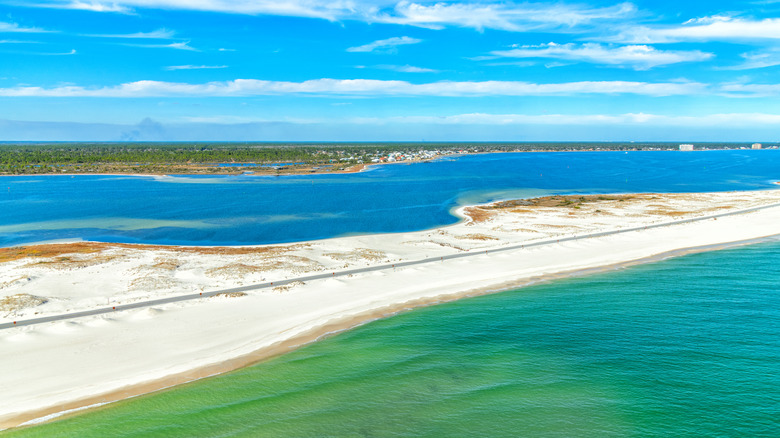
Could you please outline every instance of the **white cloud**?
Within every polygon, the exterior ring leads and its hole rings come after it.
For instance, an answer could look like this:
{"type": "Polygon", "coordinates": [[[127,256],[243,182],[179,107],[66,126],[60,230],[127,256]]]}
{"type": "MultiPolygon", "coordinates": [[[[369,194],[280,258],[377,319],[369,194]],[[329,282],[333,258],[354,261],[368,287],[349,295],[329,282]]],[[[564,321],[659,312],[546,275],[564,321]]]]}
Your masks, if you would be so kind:
{"type": "Polygon", "coordinates": [[[753,40],[773,40],[780,39],[780,18],[770,18],[759,20],[736,18],[725,16],[714,16],[691,20],[679,26],[668,26],[650,27],[642,26],[632,27],[623,31],[616,37],[608,38],[608,40],[635,43],[669,43],[685,41],[730,41],[753,40]]]}
{"type": "Polygon", "coordinates": [[[85,35],[85,36],[109,38],[136,39],[170,39],[174,37],[175,33],[176,32],[163,28],[148,32],[139,32],[128,34],[95,34],[85,35]]]}
{"type": "Polygon", "coordinates": [[[765,125],[770,126],[780,123],[780,114],[756,113],[721,113],[692,116],[639,113],[609,114],[511,114],[468,113],[442,116],[409,116],[330,118],[326,117],[305,119],[297,118],[260,118],[226,115],[202,117],[186,117],[182,119],[188,122],[229,124],[234,123],[278,123],[315,124],[395,125],[413,124],[418,125],[490,125],[498,126],[521,125],[573,126],[616,125],[671,127],[737,127],[765,125]]]}
{"type": "Polygon", "coordinates": [[[486,28],[513,31],[558,27],[572,27],[600,20],[612,20],[630,15],[635,12],[635,7],[629,3],[623,3],[603,8],[597,8],[574,5],[541,3],[483,2],[462,3],[458,2],[423,4],[402,0],[395,7],[392,13],[379,13],[371,19],[377,22],[411,25],[438,29],[448,26],[468,27],[482,30],[486,28]]]}
{"type": "Polygon", "coordinates": [[[209,69],[223,69],[229,67],[225,65],[208,66],[210,65],[180,65],[176,66],[168,66],[163,69],[171,71],[180,70],[188,70],[209,69]]]}
{"type": "MultiPolygon", "coordinates": [[[[57,52],[23,51],[16,51],[12,53],[19,53],[27,55],[50,56],[63,56],[74,55],[78,52],[74,49],[69,50],[71,51],[65,52],[57,52]]],[[[0,44],[41,44],[40,42],[32,41],[1,40],[0,39],[0,44]]]]}
{"type": "Polygon", "coordinates": [[[774,50],[760,51],[744,53],[740,55],[744,60],[742,63],[734,66],[721,68],[724,70],[743,70],[763,68],[780,65],[780,49],[776,49],[774,50]]]}
{"type": "Polygon", "coordinates": [[[147,8],[193,10],[240,14],[288,16],[318,18],[334,21],[341,20],[354,20],[372,23],[389,23],[439,29],[449,25],[479,29],[497,29],[513,31],[532,29],[564,27],[569,28],[602,20],[614,20],[633,15],[637,9],[629,2],[607,7],[595,7],[573,4],[539,2],[535,3],[503,1],[475,0],[463,2],[453,1],[422,1],[418,2],[385,0],[189,0],[95,0],[84,2],[80,0],[38,0],[37,7],[78,8],[109,12],[126,12],[133,8],[147,8]]]}
{"type": "Polygon", "coordinates": [[[780,84],[726,84],[721,87],[721,91],[732,97],[763,97],[780,95],[780,84]]]}
{"type": "Polygon", "coordinates": [[[195,51],[200,51],[197,49],[189,46],[189,41],[184,42],[178,42],[167,44],[124,44],[124,45],[133,47],[152,48],[167,48],[180,50],[195,51]]]}
{"type": "Polygon", "coordinates": [[[709,16],[697,18],[690,19],[683,23],[685,25],[695,24],[702,25],[708,25],[714,23],[730,21],[732,17],[725,15],[715,15],[713,16],[709,16]]]}
{"type": "Polygon", "coordinates": [[[43,29],[32,27],[23,27],[16,23],[10,22],[0,22],[0,33],[43,33],[52,32],[43,29]]]}
{"type": "Polygon", "coordinates": [[[65,9],[83,10],[97,12],[112,12],[128,14],[132,12],[131,9],[112,2],[102,2],[100,1],[84,2],[77,0],[57,7],[65,9]]]}
{"type": "Polygon", "coordinates": [[[0,44],[39,44],[41,43],[37,41],[19,40],[0,40],[0,44]]]}
{"type": "Polygon", "coordinates": [[[439,70],[408,65],[378,65],[377,68],[389,70],[406,73],[435,73],[439,70]]]}
{"type": "Polygon", "coordinates": [[[51,56],[66,56],[73,55],[77,54],[77,50],[73,49],[67,52],[26,52],[26,53],[34,55],[51,56]]]}
{"type": "Polygon", "coordinates": [[[402,45],[416,44],[422,42],[422,40],[405,36],[401,37],[394,37],[375,41],[361,46],[351,47],[346,50],[349,52],[371,52],[378,49],[384,49],[393,48],[402,45]]]}
{"type": "Polygon", "coordinates": [[[44,7],[71,9],[81,8],[94,11],[111,12],[126,12],[134,8],[167,9],[189,10],[258,15],[262,14],[273,15],[319,18],[330,20],[336,20],[355,12],[358,2],[346,0],[203,0],[94,0],[87,2],[64,0],[39,0],[35,6],[44,7]],[[78,3],[81,7],[74,7],[78,3]]]}
{"type": "Polygon", "coordinates": [[[512,81],[456,82],[448,81],[414,84],[407,81],[359,79],[346,80],[332,79],[318,79],[301,82],[269,81],[250,79],[238,79],[231,81],[194,84],[154,81],[140,81],[105,87],[70,86],[47,88],[29,86],[0,89],[0,96],[98,97],[159,97],[170,96],[193,97],[275,95],[301,94],[319,96],[442,96],[461,97],[484,96],[523,96],[597,94],[630,94],[658,96],[699,94],[708,90],[708,85],[692,82],[662,82],[658,83],[621,81],[588,81],[544,84],[512,81]]]}
{"type": "Polygon", "coordinates": [[[703,61],[712,58],[714,54],[697,51],[662,51],[646,45],[633,45],[614,47],[605,46],[594,43],[587,43],[582,45],[549,43],[535,46],[523,46],[509,50],[489,52],[495,57],[524,58],[546,58],[559,59],[609,65],[630,66],[638,70],[644,70],[659,66],[684,62],[703,61]]]}
{"type": "Polygon", "coordinates": [[[497,114],[471,113],[465,114],[442,116],[415,116],[397,117],[381,119],[369,118],[356,119],[355,123],[384,123],[391,122],[400,123],[462,125],[611,125],[620,124],[660,126],[699,127],[711,127],[733,126],[742,127],[748,125],[772,125],[780,123],[780,114],[752,113],[726,113],[697,116],[676,116],[641,113],[611,114],[589,114],[581,115],[559,114],[497,114]]]}

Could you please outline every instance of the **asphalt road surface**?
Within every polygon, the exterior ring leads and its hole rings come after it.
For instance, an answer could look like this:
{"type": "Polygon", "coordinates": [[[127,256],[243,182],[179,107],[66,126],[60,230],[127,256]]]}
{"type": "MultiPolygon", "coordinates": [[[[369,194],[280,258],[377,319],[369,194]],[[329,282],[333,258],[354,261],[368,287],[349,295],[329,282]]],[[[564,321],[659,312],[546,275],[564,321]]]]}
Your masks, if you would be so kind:
{"type": "Polygon", "coordinates": [[[96,315],[111,313],[125,310],[136,309],[172,303],[211,297],[219,294],[259,290],[284,285],[298,281],[306,282],[320,279],[344,277],[348,275],[379,271],[443,261],[514,250],[536,247],[589,238],[606,236],[674,225],[700,221],[756,211],[780,206],[780,203],[767,205],[736,211],[701,217],[680,220],[624,229],[540,241],[524,244],[518,244],[486,250],[468,251],[439,257],[422,259],[396,263],[380,265],[299,277],[271,282],[267,282],[232,288],[199,293],[195,293],[94,309],[69,313],[29,319],[0,324],[0,330],[96,315]]]}

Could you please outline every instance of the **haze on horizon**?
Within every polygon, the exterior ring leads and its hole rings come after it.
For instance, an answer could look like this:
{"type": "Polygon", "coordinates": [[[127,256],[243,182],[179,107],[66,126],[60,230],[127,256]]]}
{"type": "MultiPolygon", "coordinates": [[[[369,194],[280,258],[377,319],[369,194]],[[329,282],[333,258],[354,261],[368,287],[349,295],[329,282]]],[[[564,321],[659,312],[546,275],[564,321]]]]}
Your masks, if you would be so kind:
{"type": "Polygon", "coordinates": [[[189,140],[324,141],[780,141],[780,113],[780,1],[566,1],[562,2],[326,0],[205,0],[198,2],[179,0],[0,0],[0,141],[184,141],[189,140]]]}

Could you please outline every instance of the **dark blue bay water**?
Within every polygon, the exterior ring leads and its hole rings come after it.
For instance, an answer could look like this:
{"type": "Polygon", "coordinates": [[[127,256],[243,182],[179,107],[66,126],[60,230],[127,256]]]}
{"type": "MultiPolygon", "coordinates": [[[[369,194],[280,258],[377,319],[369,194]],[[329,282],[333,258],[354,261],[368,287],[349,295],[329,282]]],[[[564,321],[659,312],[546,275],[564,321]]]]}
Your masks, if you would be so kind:
{"type": "Polygon", "coordinates": [[[360,174],[269,177],[248,175],[204,177],[42,176],[0,177],[0,247],[47,240],[80,238],[100,241],[198,245],[228,245],[274,243],[325,238],[352,233],[396,232],[425,229],[456,222],[451,208],[464,204],[553,193],[667,192],[742,190],[769,188],[780,176],[780,150],[737,151],[520,153],[475,155],[418,164],[381,166],[360,174]]]}
{"type": "Polygon", "coordinates": [[[366,325],[258,365],[163,392],[123,402],[62,421],[9,433],[8,437],[595,437],[780,437],[780,242],[694,255],[588,277],[561,281],[419,309],[366,325]]]}

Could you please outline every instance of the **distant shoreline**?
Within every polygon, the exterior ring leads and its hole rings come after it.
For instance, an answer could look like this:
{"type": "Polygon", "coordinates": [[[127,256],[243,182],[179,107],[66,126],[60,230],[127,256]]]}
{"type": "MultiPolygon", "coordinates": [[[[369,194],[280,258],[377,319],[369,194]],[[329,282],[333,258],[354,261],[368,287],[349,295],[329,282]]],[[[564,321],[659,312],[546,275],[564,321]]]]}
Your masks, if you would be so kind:
{"type": "MultiPolygon", "coordinates": [[[[596,149],[574,149],[568,150],[552,149],[506,150],[470,152],[462,152],[440,155],[430,158],[407,160],[374,162],[353,164],[340,168],[332,168],[333,164],[324,163],[322,164],[288,165],[273,166],[273,163],[257,162],[240,163],[249,165],[244,167],[220,166],[213,163],[161,164],[161,168],[169,167],[171,171],[147,172],[139,172],[133,171],[123,172],[114,168],[131,165],[119,164],[105,165],[113,167],[110,171],[60,172],[42,172],[14,173],[0,172],[0,176],[31,176],[56,175],[67,176],[90,175],[125,176],[155,176],[178,175],[196,176],[223,175],[235,175],[250,174],[264,176],[304,175],[350,174],[365,171],[375,166],[407,164],[430,162],[447,158],[454,158],[471,155],[503,154],[510,153],[563,153],[598,152],[679,152],[674,148],[660,149],[596,149]]],[[[688,153],[693,152],[731,150],[753,150],[744,147],[735,148],[694,149],[693,151],[678,151],[688,153]]],[[[760,150],[774,150],[779,147],[774,145],[760,150]]],[[[63,164],[48,164],[44,166],[60,166],[63,164]]]]}
{"type": "MultiPolygon", "coordinates": [[[[205,172],[183,173],[174,172],[144,173],[127,172],[127,173],[113,171],[111,172],[93,172],[63,173],[53,172],[31,173],[12,174],[2,173],[0,177],[48,176],[85,176],[89,175],[104,176],[125,176],[148,177],[156,177],[177,175],[192,176],[224,176],[248,174],[255,174],[261,176],[307,175],[338,174],[345,174],[362,172],[370,165],[360,164],[349,168],[335,171],[309,172],[300,171],[296,172],[262,173],[253,171],[243,170],[239,172],[230,170],[236,168],[226,167],[208,167],[208,169],[225,169],[225,172],[205,172]]],[[[394,163],[381,163],[384,164],[396,164],[394,163]]],[[[380,163],[372,163],[371,165],[379,164],[380,163]]]]}

